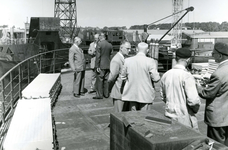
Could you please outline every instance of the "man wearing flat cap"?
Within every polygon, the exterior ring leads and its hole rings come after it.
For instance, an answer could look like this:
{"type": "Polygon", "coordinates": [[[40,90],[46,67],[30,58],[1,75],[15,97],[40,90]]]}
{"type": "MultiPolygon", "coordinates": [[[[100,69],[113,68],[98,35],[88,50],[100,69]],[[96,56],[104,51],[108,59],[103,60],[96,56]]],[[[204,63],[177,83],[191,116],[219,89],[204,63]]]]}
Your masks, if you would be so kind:
{"type": "Polygon", "coordinates": [[[199,94],[202,98],[206,99],[205,114],[205,118],[204,120],[208,127],[207,130],[207,136],[219,142],[228,146],[228,72],[227,74],[228,68],[228,45],[225,43],[216,43],[214,46],[214,51],[213,49],[212,55],[217,63],[219,63],[219,66],[211,76],[209,81],[206,87],[202,87],[198,85],[199,94]]]}
{"type": "Polygon", "coordinates": [[[129,102],[129,110],[133,111],[140,110],[149,110],[152,104],[155,97],[155,92],[154,85],[153,87],[154,82],[158,82],[160,79],[159,73],[157,71],[157,66],[155,60],[145,56],[148,52],[148,44],[141,42],[140,44],[139,42],[138,47],[137,46],[138,51],[137,55],[126,59],[121,73],[121,78],[126,81],[125,84],[122,95],[122,100],[126,102],[129,102]]]}
{"type": "Polygon", "coordinates": [[[191,55],[191,51],[189,49],[185,48],[179,48],[176,52],[176,59],[177,63],[172,69],[168,71],[162,76],[160,84],[161,84],[160,94],[162,99],[165,103],[165,116],[177,121],[180,123],[192,128],[196,130],[198,130],[198,124],[197,119],[195,115],[198,111],[201,103],[198,94],[196,86],[194,77],[192,76],[190,72],[188,72],[186,68],[190,60],[191,55]]]}

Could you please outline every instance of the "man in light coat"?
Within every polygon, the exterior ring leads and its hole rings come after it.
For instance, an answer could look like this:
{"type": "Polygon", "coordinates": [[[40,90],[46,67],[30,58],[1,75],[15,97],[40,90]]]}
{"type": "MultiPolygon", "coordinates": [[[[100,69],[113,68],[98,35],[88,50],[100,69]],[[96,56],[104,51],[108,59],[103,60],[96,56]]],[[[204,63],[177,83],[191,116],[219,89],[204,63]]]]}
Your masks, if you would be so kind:
{"type": "Polygon", "coordinates": [[[110,65],[110,72],[108,80],[111,91],[111,93],[110,97],[114,98],[113,99],[114,109],[115,112],[120,112],[123,110],[123,106],[124,104],[122,100],[121,101],[122,96],[121,92],[120,92],[122,84],[122,80],[120,75],[122,70],[122,68],[124,64],[124,57],[128,55],[128,54],[131,49],[131,45],[127,40],[126,42],[125,40],[121,43],[119,52],[112,58],[110,65]]]}
{"type": "Polygon", "coordinates": [[[160,79],[159,73],[157,71],[157,66],[155,60],[145,56],[148,52],[148,44],[142,42],[137,45],[138,51],[137,55],[129,58],[125,59],[125,63],[121,74],[122,79],[126,81],[123,91],[122,98],[123,101],[129,102],[129,110],[133,111],[140,110],[149,110],[155,98],[155,92],[154,85],[153,87],[154,82],[158,82],[160,79]]]}
{"type": "Polygon", "coordinates": [[[74,43],[69,50],[69,63],[71,68],[74,72],[73,90],[73,93],[74,97],[78,98],[81,96],[79,95],[84,96],[84,91],[85,73],[86,63],[83,51],[79,46],[82,42],[80,38],[75,36],[74,43]]]}
{"type": "Polygon", "coordinates": [[[160,91],[162,100],[166,103],[165,110],[165,116],[166,116],[175,120],[183,124],[196,130],[198,130],[198,124],[197,119],[195,115],[198,111],[201,103],[197,92],[195,80],[193,76],[192,76],[190,72],[188,72],[186,68],[190,60],[191,55],[191,51],[189,49],[185,48],[179,48],[176,52],[176,58],[177,64],[170,70],[165,73],[162,77],[160,82],[161,86],[161,87],[160,91]]]}
{"type": "Polygon", "coordinates": [[[92,56],[91,61],[90,68],[92,69],[91,82],[91,90],[90,88],[89,93],[91,93],[95,92],[96,75],[95,65],[96,55],[96,49],[98,42],[99,38],[99,34],[95,34],[94,37],[94,42],[90,43],[90,46],[88,50],[88,54],[92,56]]]}
{"type": "Polygon", "coordinates": [[[228,44],[218,42],[220,43],[215,43],[214,49],[212,53],[212,55],[217,63],[219,63],[219,65],[217,69],[211,76],[209,81],[206,87],[202,88],[200,85],[198,89],[200,97],[206,99],[205,113],[205,117],[204,120],[208,127],[207,130],[207,136],[219,142],[228,146],[228,72],[227,74],[228,68],[228,44]]]}

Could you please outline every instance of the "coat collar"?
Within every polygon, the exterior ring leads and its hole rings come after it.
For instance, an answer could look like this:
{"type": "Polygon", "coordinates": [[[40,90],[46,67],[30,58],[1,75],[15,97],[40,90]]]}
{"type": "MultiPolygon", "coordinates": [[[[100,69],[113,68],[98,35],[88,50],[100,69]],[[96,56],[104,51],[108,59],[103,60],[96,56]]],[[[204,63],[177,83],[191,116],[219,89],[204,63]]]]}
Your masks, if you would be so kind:
{"type": "Polygon", "coordinates": [[[187,68],[186,70],[185,66],[178,64],[177,64],[172,68],[175,69],[181,69],[187,71],[187,68]]]}
{"type": "Polygon", "coordinates": [[[124,57],[119,51],[118,54],[122,57],[120,58],[124,59],[124,57]]]}
{"type": "Polygon", "coordinates": [[[83,53],[83,50],[82,49],[77,46],[79,45],[74,44],[73,45],[75,48],[70,49],[75,52],[79,51],[78,50],[83,53]]]}
{"type": "Polygon", "coordinates": [[[221,67],[225,65],[228,65],[228,58],[227,60],[220,62],[218,67],[221,67]]]}
{"type": "Polygon", "coordinates": [[[137,55],[140,56],[146,56],[145,53],[141,52],[138,52],[137,55]]]}

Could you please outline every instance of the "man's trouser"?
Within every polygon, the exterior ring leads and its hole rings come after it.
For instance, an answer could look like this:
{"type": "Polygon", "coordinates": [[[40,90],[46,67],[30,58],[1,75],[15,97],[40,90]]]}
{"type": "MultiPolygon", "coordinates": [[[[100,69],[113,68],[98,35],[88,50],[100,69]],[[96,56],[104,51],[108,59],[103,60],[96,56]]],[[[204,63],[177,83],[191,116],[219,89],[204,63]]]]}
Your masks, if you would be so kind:
{"type": "Polygon", "coordinates": [[[84,93],[84,89],[85,77],[85,71],[76,71],[74,74],[73,90],[73,93],[76,94],[84,93]]]}
{"type": "Polygon", "coordinates": [[[110,71],[109,69],[101,69],[101,70],[98,74],[97,72],[96,85],[96,96],[102,98],[103,98],[103,96],[107,98],[109,97],[109,92],[108,83],[108,79],[110,71]]]}
{"type": "Polygon", "coordinates": [[[208,125],[207,132],[207,136],[210,138],[214,139],[214,140],[219,142],[220,143],[224,144],[224,145],[228,146],[228,126],[222,127],[213,127],[208,125]]]}

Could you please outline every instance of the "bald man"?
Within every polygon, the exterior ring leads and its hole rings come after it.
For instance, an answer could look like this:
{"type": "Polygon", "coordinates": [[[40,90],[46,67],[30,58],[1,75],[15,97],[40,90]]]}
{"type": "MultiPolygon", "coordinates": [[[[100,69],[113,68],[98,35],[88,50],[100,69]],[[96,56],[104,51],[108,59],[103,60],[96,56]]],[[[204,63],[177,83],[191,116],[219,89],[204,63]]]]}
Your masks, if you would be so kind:
{"type": "Polygon", "coordinates": [[[123,101],[129,102],[129,110],[133,111],[140,110],[150,110],[150,106],[151,106],[155,97],[155,95],[154,82],[158,82],[160,79],[159,73],[157,71],[157,66],[155,60],[145,56],[148,52],[148,44],[147,44],[143,42],[139,43],[137,47],[138,51],[137,55],[126,59],[123,68],[121,75],[121,78],[126,81],[123,91],[122,98],[123,101]]]}
{"type": "Polygon", "coordinates": [[[92,56],[91,61],[90,68],[92,69],[91,82],[91,89],[90,87],[89,93],[91,93],[95,92],[95,88],[96,76],[95,64],[96,56],[96,50],[97,44],[99,40],[99,34],[95,34],[94,36],[94,40],[90,45],[90,46],[88,50],[88,54],[92,56]]]}
{"type": "Polygon", "coordinates": [[[82,42],[80,38],[79,37],[75,37],[74,42],[73,44],[69,50],[69,63],[71,68],[74,72],[73,92],[74,97],[79,98],[80,96],[84,96],[84,91],[85,73],[86,63],[83,51],[79,46],[82,42]]]}

